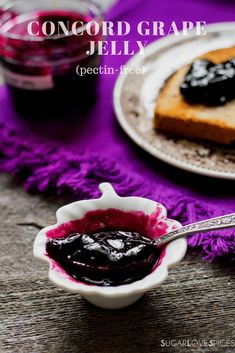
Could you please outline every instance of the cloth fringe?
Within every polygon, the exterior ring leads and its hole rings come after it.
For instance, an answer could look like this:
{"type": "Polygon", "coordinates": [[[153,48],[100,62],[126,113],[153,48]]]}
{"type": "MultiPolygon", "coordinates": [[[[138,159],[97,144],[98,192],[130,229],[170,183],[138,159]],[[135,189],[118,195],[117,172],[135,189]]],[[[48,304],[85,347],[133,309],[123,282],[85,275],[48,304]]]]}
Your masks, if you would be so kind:
{"type": "MultiPolygon", "coordinates": [[[[23,183],[27,191],[45,193],[53,193],[57,195],[70,194],[73,199],[77,199],[94,198],[99,196],[98,184],[105,181],[112,183],[116,191],[122,196],[135,195],[149,198],[164,204],[168,212],[168,217],[176,219],[184,224],[216,216],[219,216],[213,207],[182,195],[175,195],[174,190],[163,190],[155,184],[146,182],[140,176],[127,171],[120,165],[114,161],[105,157],[93,155],[85,151],[81,151],[74,153],[52,143],[40,141],[36,142],[28,137],[24,137],[14,130],[7,127],[3,124],[0,124],[0,170],[8,173],[14,176],[23,183]]],[[[234,259],[235,249],[235,231],[230,229],[223,231],[194,234],[188,238],[188,243],[190,247],[201,249],[203,258],[211,261],[217,258],[227,256],[234,259]]],[[[220,215],[227,213],[220,210],[220,215]]]]}

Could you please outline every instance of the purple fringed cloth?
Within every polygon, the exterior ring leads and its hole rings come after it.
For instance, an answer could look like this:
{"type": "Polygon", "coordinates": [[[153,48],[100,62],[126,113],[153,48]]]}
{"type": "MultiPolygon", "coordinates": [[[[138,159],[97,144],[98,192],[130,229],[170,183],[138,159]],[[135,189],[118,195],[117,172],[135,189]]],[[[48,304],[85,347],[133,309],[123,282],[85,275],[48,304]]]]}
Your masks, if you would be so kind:
{"type": "MultiPolygon", "coordinates": [[[[12,107],[5,86],[1,87],[0,92],[0,170],[18,177],[24,184],[27,190],[41,193],[52,192],[58,195],[69,193],[74,199],[97,197],[99,193],[97,187],[100,182],[106,181],[111,182],[120,195],[137,195],[151,198],[164,204],[168,211],[168,216],[178,220],[184,224],[214,216],[235,212],[235,193],[234,182],[206,178],[175,169],[151,157],[137,147],[124,133],[116,122],[112,106],[112,92],[116,77],[112,75],[103,75],[100,79],[98,91],[99,99],[89,115],[84,119],[80,119],[68,121],[45,121],[37,122],[33,119],[25,121],[17,117],[12,107]]],[[[166,26],[173,20],[180,24],[182,20],[203,20],[209,22],[234,21],[234,6],[233,1],[205,0],[178,0],[172,1],[144,0],[126,0],[120,2],[109,11],[108,19],[130,21],[133,29],[130,35],[125,39],[134,41],[142,39],[137,37],[135,26],[140,21],[160,20],[165,22],[166,26]]],[[[189,246],[198,248],[207,259],[212,260],[218,257],[225,257],[234,258],[235,250],[235,230],[226,230],[222,231],[194,235],[188,238],[189,246]]],[[[127,61],[128,57],[122,56],[103,56],[103,65],[112,66],[118,68],[127,61]]],[[[109,38],[114,40],[119,38],[109,38]]]]}

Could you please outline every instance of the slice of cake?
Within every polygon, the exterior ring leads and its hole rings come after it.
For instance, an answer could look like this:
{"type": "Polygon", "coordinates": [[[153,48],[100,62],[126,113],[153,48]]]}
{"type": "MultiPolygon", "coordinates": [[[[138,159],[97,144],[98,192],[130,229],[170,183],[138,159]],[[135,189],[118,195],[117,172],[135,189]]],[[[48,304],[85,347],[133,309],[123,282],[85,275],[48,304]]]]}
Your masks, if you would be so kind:
{"type": "Polygon", "coordinates": [[[212,141],[224,144],[229,144],[235,141],[235,65],[235,47],[230,47],[209,52],[196,60],[192,65],[186,65],[180,69],[168,79],[160,93],[157,103],[155,112],[154,125],[157,129],[186,137],[212,141]],[[201,65],[206,65],[209,71],[205,77],[204,67],[196,67],[201,65]],[[196,84],[190,80],[192,75],[192,69],[196,79],[196,84]],[[207,87],[206,82],[207,78],[210,83],[207,87]],[[191,91],[187,89],[189,84],[191,91]],[[185,94],[188,91],[190,95],[185,94]],[[220,94],[220,100],[217,99],[220,94]]]}

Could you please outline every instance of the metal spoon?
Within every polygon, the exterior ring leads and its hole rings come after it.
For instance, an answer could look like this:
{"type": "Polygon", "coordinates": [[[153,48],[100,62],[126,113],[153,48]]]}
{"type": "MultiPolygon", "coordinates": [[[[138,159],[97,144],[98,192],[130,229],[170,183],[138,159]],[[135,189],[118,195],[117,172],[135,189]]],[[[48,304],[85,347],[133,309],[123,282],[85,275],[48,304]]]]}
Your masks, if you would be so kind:
{"type": "Polygon", "coordinates": [[[155,246],[160,247],[165,244],[180,237],[188,235],[199,232],[204,232],[208,231],[235,227],[235,213],[231,214],[230,214],[201,221],[183,226],[183,227],[170,232],[160,237],[153,241],[153,242],[155,246]]]}

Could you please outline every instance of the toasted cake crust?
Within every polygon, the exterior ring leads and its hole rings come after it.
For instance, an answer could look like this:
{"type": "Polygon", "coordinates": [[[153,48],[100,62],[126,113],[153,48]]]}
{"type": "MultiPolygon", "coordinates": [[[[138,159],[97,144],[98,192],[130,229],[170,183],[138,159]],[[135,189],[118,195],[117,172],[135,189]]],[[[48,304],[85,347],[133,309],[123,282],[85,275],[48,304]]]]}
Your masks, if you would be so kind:
{"type": "MultiPolygon", "coordinates": [[[[155,113],[154,124],[155,128],[166,132],[170,132],[181,136],[212,141],[224,144],[229,144],[235,140],[235,99],[225,104],[224,106],[210,107],[200,104],[188,104],[180,93],[180,85],[183,81],[186,74],[189,69],[190,65],[186,65],[180,69],[168,79],[165,85],[161,91],[157,103],[155,113]]],[[[235,57],[235,46],[228,48],[215,50],[207,53],[199,58],[209,59],[210,60],[217,64],[235,57]]]]}

